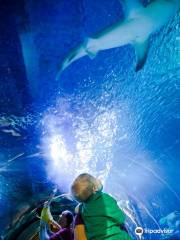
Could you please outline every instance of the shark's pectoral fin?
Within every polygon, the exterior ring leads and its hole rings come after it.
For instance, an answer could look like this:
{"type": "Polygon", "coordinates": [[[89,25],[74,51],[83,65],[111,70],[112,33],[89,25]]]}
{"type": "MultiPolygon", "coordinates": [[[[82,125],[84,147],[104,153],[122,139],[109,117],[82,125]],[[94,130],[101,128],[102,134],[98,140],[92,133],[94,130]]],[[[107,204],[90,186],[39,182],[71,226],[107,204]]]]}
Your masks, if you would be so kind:
{"type": "Polygon", "coordinates": [[[143,41],[138,41],[134,42],[133,46],[134,46],[137,62],[135,70],[136,72],[140,70],[143,66],[145,64],[148,52],[148,39],[147,39],[143,41]]]}
{"type": "Polygon", "coordinates": [[[90,59],[94,59],[96,57],[97,53],[97,51],[92,51],[86,50],[87,53],[90,58],[90,59]]]}
{"type": "Polygon", "coordinates": [[[85,42],[84,43],[84,48],[87,54],[90,58],[90,59],[94,59],[96,56],[98,52],[98,49],[97,51],[93,43],[95,41],[91,38],[86,38],[85,42]]]}

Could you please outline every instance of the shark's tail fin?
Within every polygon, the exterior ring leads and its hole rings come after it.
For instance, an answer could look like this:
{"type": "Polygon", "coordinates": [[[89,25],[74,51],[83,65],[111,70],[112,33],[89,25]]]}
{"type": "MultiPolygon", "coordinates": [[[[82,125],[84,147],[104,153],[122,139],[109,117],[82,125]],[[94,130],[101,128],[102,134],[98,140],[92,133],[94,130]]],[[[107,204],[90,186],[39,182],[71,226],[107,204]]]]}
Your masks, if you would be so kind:
{"type": "Polygon", "coordinates": [[[85,56],[88,55],[88,51],[87,53],[85,46],[85,43],[84,43],[82,44],[81,44],[72,50],[67,56],[62,63],[58,70],[58,72],[56,76],[56,80],[59,80],[60,77],[62,72],[70,65],[74,62],[80,58],[85,56]]]}
{"type": "Polygon", "coordinates": [[[55,81],[58,81],[59,80],[64,69],[60,67],[60,68],[57,73],[55,77],[55,81]]]}

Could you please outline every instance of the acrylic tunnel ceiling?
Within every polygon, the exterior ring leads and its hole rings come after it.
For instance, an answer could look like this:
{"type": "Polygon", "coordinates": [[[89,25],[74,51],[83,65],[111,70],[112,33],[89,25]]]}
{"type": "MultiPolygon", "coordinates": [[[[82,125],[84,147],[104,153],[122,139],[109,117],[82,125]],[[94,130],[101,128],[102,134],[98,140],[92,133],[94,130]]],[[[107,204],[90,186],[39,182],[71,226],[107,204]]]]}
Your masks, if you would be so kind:
{"type": "MultiPolygon", "coordinates": [[[[180,131],[179,56],[179,12],[177,8],[166,21],[164,10],[163,23],[157,27],[156,23],[163,14],[160,12],[149,34],[147,48],[146,59],[137,71],[135,71],[138,58],[132,41],[120,34],[119,38],[125,39],[123,44],[115,41],[112,35],[109,39],[114,40],[114,47],[106,47],[106,39],[101,42],[96,41],[91,48],[91,37],[101,38],[100,32],[127,18],[124,5],[117,0],[100,0],[96,1],[84,0],[37,0],[0,0],[0,127],[0,234],[15,223],[18,218],[29,209],[46,200],[48,195],[54,187],[58,187],[60,193],[67,193],[72,181],[79,173],[88,172],[101,178],[104,184],[104,189],[115,196],[123,207],[128,210],[133,209],[134,213],[130,218],[129,224],[134,221],[144,226],[159,227],[161,219],[175,212],[180,215],[180,189],[179,185],[180,179],[179,160],[180,150],[179,135],[180,131]],[[64,59],[76,46],[83,46],[84,56],[73,62],[57,77],[58,71],[64,59]]],[[[138,29],[138,34],[147,28],[145,24],[141,28],[131,25],[124,34],[132,37],[132,32],[138,29]]],[[[143,1],[141,6],[146,7],[152,1],[143,1]]],[[[70,60],[77,54],[78,48],[71,56],[70,60]]]]}

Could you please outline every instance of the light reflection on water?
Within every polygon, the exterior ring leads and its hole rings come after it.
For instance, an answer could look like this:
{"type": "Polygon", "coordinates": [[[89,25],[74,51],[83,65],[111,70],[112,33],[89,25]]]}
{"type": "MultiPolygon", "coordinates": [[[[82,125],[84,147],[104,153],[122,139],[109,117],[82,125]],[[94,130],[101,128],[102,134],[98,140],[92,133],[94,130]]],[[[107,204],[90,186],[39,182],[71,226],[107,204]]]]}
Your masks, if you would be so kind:
{"type": "Polygon", "coordinates": [[[48,175],[53,178],[57,184],[62,182],[62,177],[67,179],[67,185],[71,184],[70,183],[77,174],[84,172],[90,172],[95,175],[100,177],[104,183],[112,165],[112,148],[117,132],[117,118],[116,113],[112,108],[109,112],[101,109],[95,118],[90,122],[81,116],[76,116],[78,115],[64,113],[65,116],[62,116],[58,122],[58,115],[53,115],[45,116],[46,123],[51,124],[46,126],[47,128],[46,134],[43,141],[45,149],[46,147],[50,153],[50,154],[47,160],[47,167],[48,175]],[[74,123],[67,126],[68,121],[69,122],[74,123]]]}

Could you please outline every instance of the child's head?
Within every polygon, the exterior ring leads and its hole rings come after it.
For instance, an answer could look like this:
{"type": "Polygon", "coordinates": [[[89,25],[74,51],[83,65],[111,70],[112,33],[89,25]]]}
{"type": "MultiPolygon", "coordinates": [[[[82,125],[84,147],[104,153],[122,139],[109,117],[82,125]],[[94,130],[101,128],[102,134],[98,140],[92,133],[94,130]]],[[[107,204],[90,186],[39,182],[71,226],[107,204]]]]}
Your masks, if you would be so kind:
{"type": "Polygon", "coordinates": [[[97,191],[102,190],[102,183],[97,179],[91,175],[86,173],[82,173],[84,174],[80,174],[74,181],[71,187],[71,190],[72,194],[77,200],[82,202],[87,200],[93,193],[97,191]]]}
{"type": "Polygon", "coordinates": [[[69,227],[73,221],[73,215],[70,211],[66,210],[67,211],[63,211],[59,217],[59,224],[60,224],[62,228],[69,227]]]}

